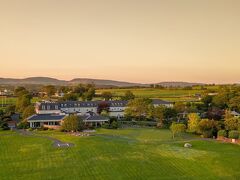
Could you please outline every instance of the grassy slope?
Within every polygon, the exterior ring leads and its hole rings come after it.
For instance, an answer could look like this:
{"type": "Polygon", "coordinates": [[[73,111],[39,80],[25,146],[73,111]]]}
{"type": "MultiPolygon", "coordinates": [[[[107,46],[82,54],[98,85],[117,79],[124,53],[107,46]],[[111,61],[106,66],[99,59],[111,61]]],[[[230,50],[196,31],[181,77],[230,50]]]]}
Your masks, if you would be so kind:
{"type": "Polygon", "coordinates": [[[51,141],[42,138],[30,137],[13,134],[14,135],[1,136],[4,133],[0,133],[0,174],[1,179],[114,179],[186,179],[236,179],[240,178],[239,169],[240,167],[239,156],[240,147],[236,145],[196,140],[191,142],[193,145],[193,149],[186,149],[182,147],[184,143],[181,138],[175,141],[171,141],[171,133],[167,130],[143,129],[128,129],[124,130],[100,130],[96,133],[100,136],[84,137],[76,137],[54,132],[40,132],[39,134],[56,137],[62,140],[75,143],[74,147],[66,149],[59,149],[52,147],[51,141]]]}

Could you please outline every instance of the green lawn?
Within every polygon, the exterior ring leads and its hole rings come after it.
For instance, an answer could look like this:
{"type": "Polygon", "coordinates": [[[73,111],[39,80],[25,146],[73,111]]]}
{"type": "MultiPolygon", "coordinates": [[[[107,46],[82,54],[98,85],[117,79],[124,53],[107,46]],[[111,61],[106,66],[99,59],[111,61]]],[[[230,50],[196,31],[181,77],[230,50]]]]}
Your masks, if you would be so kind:
{"type": "Polygon", "coordinates": [[[112,92],[114,96],[123,96],[126,91],[129,90],[133,92],[135,96],[140,97],[150,98],[154,98],[172,101],[186,101],[186,100],[190,101],[199,100],[193,96],[196,95],[194,94],[203,92],[205,91],[198,89],[188,90],[184,90],[178,89],[180,90],[168,89],[162,89],[144,88],[139,88],[135,89],[102,89],[95,91],[98,93],[96,94],[101,94],[103,92],[108,91],[112,92]]]}
{"type": "Polygon", "coordinates": [[[54,131],[37,132],[38,136],[50,136],[68,142],[74,143],[76,146],[69,148],[59,148],[53,147],[51,141],[41,137],[25,136],[9,132],[0,132],[0,179],[62,179],[154,179],[239,179],[240,175],[239,171],[240,167],[240,145],[225,144],[213,141],[204,141],[192,136],[187,137],[189,142],[193,143],[193,149],[187,149],[183,148],[183,143],[188,140],[179,137],[174,142],[171,138],[171,134],[168,130],[146,129],[133,129],[109,130],[99,129],[94,136],[84,137],[77,137],[54,131]]]}

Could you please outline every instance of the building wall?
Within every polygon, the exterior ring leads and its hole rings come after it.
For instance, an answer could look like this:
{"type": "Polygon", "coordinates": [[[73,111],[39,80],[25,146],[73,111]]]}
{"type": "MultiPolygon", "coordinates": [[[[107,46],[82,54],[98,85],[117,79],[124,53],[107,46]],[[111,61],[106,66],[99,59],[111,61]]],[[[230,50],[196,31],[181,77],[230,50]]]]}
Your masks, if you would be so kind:
{"type": "Polygon", "coordinates": [[[59,114],[62,112],[59,110],[40,110],[36,109],[36,113],[39,114],[59,114]]]}

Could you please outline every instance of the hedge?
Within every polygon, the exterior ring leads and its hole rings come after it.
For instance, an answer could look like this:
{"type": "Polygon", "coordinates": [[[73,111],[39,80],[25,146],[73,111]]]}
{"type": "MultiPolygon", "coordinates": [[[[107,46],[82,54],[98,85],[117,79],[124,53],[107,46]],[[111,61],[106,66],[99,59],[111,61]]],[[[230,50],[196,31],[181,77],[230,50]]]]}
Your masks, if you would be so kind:
{"type": "Polygon", "coordinates": [[[239,131],[233,130],[229,132],[229,138],[234,139],[238,139],[239,137],[239,131]]]}
{"type": "Polygon", "coordinates": [[[224,130],[219,130],[218,133],[218,138],[219,136],[222,137],[227,137],[227,132],[224,130]]]}

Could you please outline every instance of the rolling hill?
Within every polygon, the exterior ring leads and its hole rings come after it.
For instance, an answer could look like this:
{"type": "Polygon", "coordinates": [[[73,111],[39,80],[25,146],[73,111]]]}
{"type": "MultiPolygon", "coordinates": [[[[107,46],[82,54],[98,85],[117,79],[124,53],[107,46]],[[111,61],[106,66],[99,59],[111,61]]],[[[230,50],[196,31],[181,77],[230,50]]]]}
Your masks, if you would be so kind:
{"type": "MultiPolygon", "coordinates": [[[[100,79],[80,78],[76,78],[69,81],[56,79],[57,78],[43,77],[30,77],[28,78],[19,79],[9,78],[0,78],[0,84],[3,85],[52,85],[72,85],[81,83],[84,84],[94,84],[98,87],[104,87],[102,88],[109,87],[134,87],[138,86],[143,87],[148,87],[151,85],[149,84],[145,84],[128,82],[111,80],[100,79]]],[[[197,85],[204,85],[200,83],[179,82],[178,82],[161,82],[155,84],[161,85],[165,87],[171,87],[169,86],[176,87],[183,87],[197,85]]]]}

